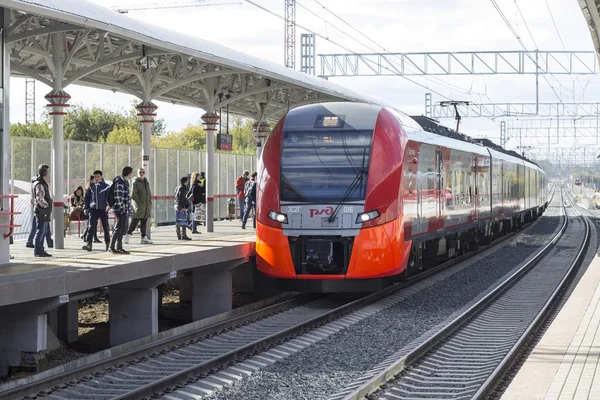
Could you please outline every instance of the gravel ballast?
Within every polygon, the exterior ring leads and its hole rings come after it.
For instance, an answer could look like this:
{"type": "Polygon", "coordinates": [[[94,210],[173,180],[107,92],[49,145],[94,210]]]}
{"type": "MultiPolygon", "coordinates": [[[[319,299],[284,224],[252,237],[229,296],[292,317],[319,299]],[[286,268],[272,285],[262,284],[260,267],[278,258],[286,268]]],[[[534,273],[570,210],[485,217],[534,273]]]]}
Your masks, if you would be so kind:
{"type": "MultiPolygon", "coordinates": [[[[401,349],[479,297],[495,283],[529,257],[551,238],[559,223],[560,207],[550,207],[540,221],[528,231],[500,246],[487,257],[474,261],[467,267],[383,311],[368,318],[281,361],[256,372],[251,376],[222,391],[205,398],[214,400],[251,399],[327,399],[392,354],[401,349]]],[[[558,206],[561,197],[556,196],[554,204],[558,206]]]]}

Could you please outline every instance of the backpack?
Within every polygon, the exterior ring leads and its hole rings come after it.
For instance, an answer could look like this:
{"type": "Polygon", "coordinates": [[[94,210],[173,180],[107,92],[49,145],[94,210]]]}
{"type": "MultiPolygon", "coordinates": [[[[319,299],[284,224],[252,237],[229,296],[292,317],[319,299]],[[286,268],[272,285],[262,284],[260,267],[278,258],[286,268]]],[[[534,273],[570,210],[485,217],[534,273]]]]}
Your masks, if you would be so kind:
{"type": "Polygon", "coordinates": [[[254,181],[250,179],[245,184],[244,191],[244,195],[245,197],[249,197],[251,193],[254,181]]]}
{"type": "Polygon", "coordinates": [[[115,188],[116,184],[114,179],[113,182],[110,187],[107,196],[107,201],[108,205],[112,208],[114,206],[115,202],[115,188]]]}

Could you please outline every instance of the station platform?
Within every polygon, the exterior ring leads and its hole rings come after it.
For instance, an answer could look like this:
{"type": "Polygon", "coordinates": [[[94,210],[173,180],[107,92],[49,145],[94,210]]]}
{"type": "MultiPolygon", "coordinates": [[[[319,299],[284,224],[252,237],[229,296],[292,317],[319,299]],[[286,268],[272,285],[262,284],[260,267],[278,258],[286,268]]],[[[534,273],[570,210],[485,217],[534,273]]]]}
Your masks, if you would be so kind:
{"type": "Polygon", "coordinates": [[[95,244],[92,252],[82,250],[83,241],[75,235],[66,237],[64,249],[45,249],[54,256],[50,258],[35,258],[32,249],[25,246],[25,241],[15,241],[10,250],[14,258],[9,265],[0,266],[0,377],[6,375],[10,368],[26,366],[39,370],[46,352],[58,348],[61,342],[71,343],[78,340],[78,323],[79,301],[103,293],[108,293],[109,309],[110,345],[115,346],[158,334],[158,310],[162,301],[162,288],[164,283],[171,282],[179,288],[180,301],[190,302],[192,307],[192,319],[196,321],[232,310],[234,281],[255,290],[254,267],[249,261],[255,254],[255,232],[252,228],[242,230],[240,221],[215,222],[213,233],[189,234],[191,241],[178,241],[174,226],[157,227],[151,230],[152,244],[140,244],[140,233],[134,233],[123,249],[130,251],[130,255],[119,255],[106,252],[104,243],[95,244]]]}
{"type": "MultiPolygon", "coordinates": [[[[104,243],[95,244],[92,253],[81,249],[85,243],[76,236],[66,236],[64,249],[59,250],[46,248],[53,258],[35,258],[33,249],[25,247],[25,241],[16,241],[9,249],[14,258],[9,265],[0,266],[0,307],[112,285],[161,274],[236,260],[245,260],[254,255],[255,234],[252,228],[242,230],[240,221],[223,221],[214,223],[214,233],[188,234],[192,241],[177,241],[174,225],[152,228],[151,235],[153,245],[140,244],[140,233],[134,233],[128,245],[122,245],[131,255],[118,255],[106,252],[104,243]]],[[[98,234],[98,238],[103,241],[103,234],[98,234]]]]}
{"type": "Polygon", "coordinates": [[[549,328],[534,349],[501,398],[503,400],[567,400],[600,399],[600,256],[596,255],[567,301],[549,328]]]}

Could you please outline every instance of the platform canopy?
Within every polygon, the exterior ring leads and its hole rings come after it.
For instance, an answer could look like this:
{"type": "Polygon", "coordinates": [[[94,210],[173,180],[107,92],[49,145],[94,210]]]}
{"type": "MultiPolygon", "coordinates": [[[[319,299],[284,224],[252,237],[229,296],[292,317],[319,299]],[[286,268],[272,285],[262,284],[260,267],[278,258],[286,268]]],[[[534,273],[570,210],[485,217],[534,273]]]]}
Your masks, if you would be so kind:
{"type": "Polygon", "coordinates": [[[7,43],[11,51],[11,75],[16,76],[28,76],[57,89],[56,79],[62,80],[58,89],[65,89],[69,84],[74,84],[128,93],[142,99],[147,98],[212,110],[228,105],[232,113],[265,121],[280,118],[289,107],[321,101],[355,101],[374,102],[374,100],[320,78],[291,70],[280,65],[236,51],[218,44],[139,21],[85,0],[0,0],[0,5],[10,10],[10,26],[7,33],[7,43]],[[151,75],[150,79],[143,74],[148,70],[151,75]]]}
{"type": "Polygon", "coordinates": [[[578,0],[579,5],[582,11],[589,28],[591,36],[593,41],[596,53],[597,61],[599,59],[600,49],[600,15],[599,11],[600,7],[600,0],[578,0]]]}

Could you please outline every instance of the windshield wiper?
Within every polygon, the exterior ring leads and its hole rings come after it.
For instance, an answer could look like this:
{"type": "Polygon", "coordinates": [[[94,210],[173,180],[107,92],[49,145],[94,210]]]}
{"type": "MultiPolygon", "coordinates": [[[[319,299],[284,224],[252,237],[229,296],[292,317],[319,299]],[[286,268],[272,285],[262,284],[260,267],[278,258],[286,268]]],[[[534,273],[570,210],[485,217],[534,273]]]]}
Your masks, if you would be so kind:
{"type": "Polygon", "coordinates": [[[342,205],[347,202],[354,192],[356,188],[363,185],[363,180],[367,173],[367,169],[365,167],[366,151],[366,147],[363,152],[363,157],[362,164],[357,174],[351,183],[339,204],[337,205],[332,214],[328,219],[328,223],[333,223],[335,220],[337,214],[341,208],[342,205]]]}

